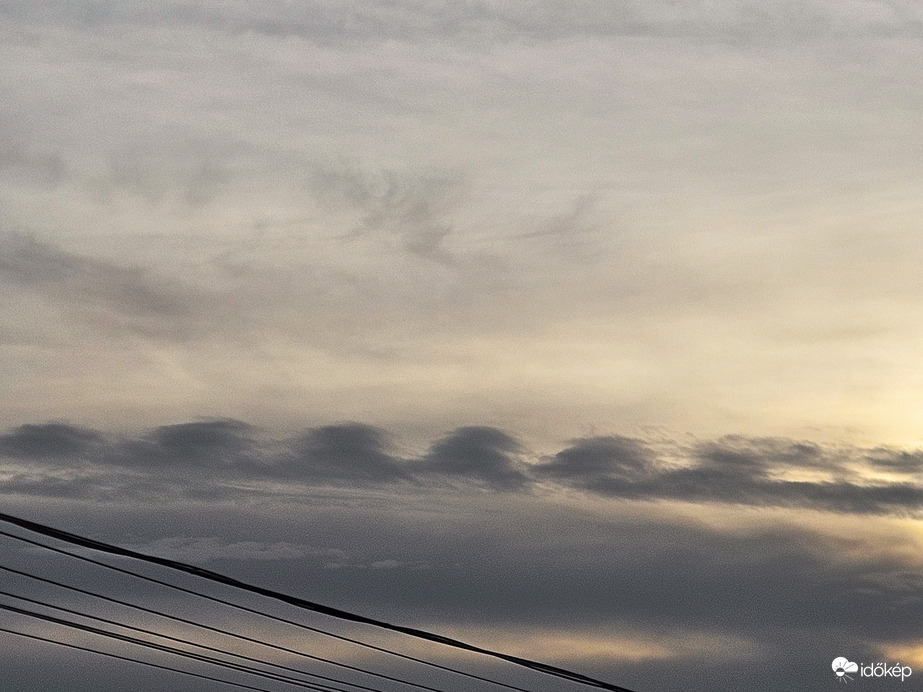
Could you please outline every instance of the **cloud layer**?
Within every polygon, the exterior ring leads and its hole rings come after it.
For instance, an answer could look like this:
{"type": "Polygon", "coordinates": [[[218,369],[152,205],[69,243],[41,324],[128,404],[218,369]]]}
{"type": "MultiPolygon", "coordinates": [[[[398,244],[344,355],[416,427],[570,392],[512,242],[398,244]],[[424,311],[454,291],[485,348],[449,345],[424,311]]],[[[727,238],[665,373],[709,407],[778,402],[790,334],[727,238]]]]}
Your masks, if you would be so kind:
{"type": "MultiPolygon", "coordinates": [[[[172,492],[124,493],[100,503],[99,488],[58,495],[50,482],[41,494],[24,494],[8,484],[3,487],[6,507],[49,524],[170,558],[181,559],[323,602],[509,651],[567,665],[640,691],[651,689],[679,692],[694,682],[723,692],[762,680],[770,691],[829,684],[829,662],[839,651],[861,660],[877,660],[917,642],[922,602],[918,523],[881,515],[791,511],[750,505],[610,502],[593,494],[549,492],[562,486],[532,478],[532,490],[485,492],[485,468],[496,468],[496,460],[460,469],[458,449],[472,449],[471,457],[529,456],[500,431],[480,429],[449,433],[419,455],[398,457],[380,432],[354,424],[315,429],[295,439],[312,450],[311,483],[280,473],[228,472],[228,460],[241,452],[240,429],[223,420],[150,431],[142,439],[168,456],[181,450],[197,457],[182,483],[172,481],[172,492]],[[366,460],[374,475],[351,468],[336,475],[323,465],[342,469],[344,449],[366,460]],[[405,471],[388,482],[381,481],[382,453],[405,471]],[[405,467],[441,466],[415,472],[410,481],[405,467]],[[208,485],[225,487],[209,494],[208,485]]],[[[99,570],[4,540],[5,564],[26,570],[136,600],[152,600],[170,612],[199,614],[203,606],[144,584],[98,575],[99,570]]],[[[619,455],[619,464],[582,461],[582,469],[625,475],[640,443],[618,437],[578,441],[560,452],[572,460],[592,448],[619,455]]],[[[726,447],[772,449],[782,467],[805,456],[792,442],[737,440],[726,447]]],[[[19,450],[15,464],[49,469],[48,450],[19,450]]],[[[314,649],[351,661],[355,653],[320,639],[314,649]]],[[[8,680],[24,676],[25,660],[4,659],[8,680]]],[[[36,586],[12,577],[6,588],[35,594],[36,586]]],[[[251,632],[263,632],[266,622],[228,619],[251,632]]],[[[344,633],[399,647],[403,643],[352,630],[344,633]]],[[[47,670],[60,676],[59,661],[41,657],[47,670]]],[[[527,688],[548,692],[555,688],[530,679],[527,688]]],[[[467,660],[470,670],[506,675],[467,660]]],[[[26,690],[41,689],[41,680],[23,678],[26,690]]],[[[35,431],[12,430],[3,440],[18,439],[35,431]]],[[[150,453],[142,460],[121,458],[118,464],[151,463],[150,453]]],[[[699,453],[714,457],[717,446],[710,442],[699,453]]],[[[241,469],[252,463],[252,450],[242,455],[241,469]]],[[[160,467],[147,473],[166,479],[168,472],[160,467]]],[[[524,466],[557,465],[551,458],[524,466]]],[[[451,663],[442,651],[429,654],[451,663]]]]}
{"type": "MultiPolygon", "coordinates": [[[[923,328],[920,161],[923,157],[923,11],[910,0],[793,1],[377,0],[362,3],[219,0],[0,0],[0,494],[8,511],[141,549],[200,562],[319,600],[566,664],[641,691],[824,689],[834,656],[876,662],[920,654],[923,490],[918,361],[923,328]]],[[[74,684],[99,692],[101,666],[3,640],[0,665],[7,687],[32,692],[74,684]]],[[[188,603],[4,542],[5,561],[186,610],[188,603]]],[[[126,668],[105,669],[123,690],[171,688],[126,668]]],[[[46,588],[15,581],[29,594],[46,588]]]]}
{"type": "Polygon", "coordinates": [[[649,424],[710,437],[731,433],[914,444],[913,366],[922,317],[918,279],[923,247],[912,229],[919,200],[920,12],[908,2],[708,3],[471,2],[269,3],[217,2],[5,2],[0,2],[3,115],[0,124],[0,280],[9,298],[0,307],[1,383],[11,394],[4,426],[57,417],[92,427],[148,426],[203,416],[245,419],[270,428],[352,419],[431,440],[445,429],[487,421],[548,445],[615,422],[635,434],[649,424]]]}
{"type": "Polygon", "coordinates": [[[511,39],[526,37],[549,40],[578,36],[689,36],[740,41],[764,35],[813,38],[822,33],[837,36],[860,33],[884,37],[902,33],[918,35],[921,17],[918,9],[912,2],[854,2],[846,4],[817,0],[793,6],[789,3],[736,0],[718,5],[707,3],[630,2],[601,6],[588,0],[526,2],[512,6],[487,0],[457,4],[434,0],[418,0],[400,3],[372,2],[353,7],[326,2],[304,7],[281,1],[265,2],[258,9],[244,2],[204,2],[194,5],[176,0],[152,6],[142,2],[104,2],[47,0],[31,3],[6,0],[0,8],[9,17],[54,23],[79,23],[89,27],[118,26],[127,23],[137,25],[190,24],[237,32],[256,31],[274,36],[300,36],[318,40],[415,40],[436,38],[511,39]]]}
{"type": "Polygon", "coordinates": [[[39,495],[102,493],[113,482],[127,485],[121,489],[132,494],[153,482],[182,484],[185,478],[202,474],[211,493],[234,493],[233,486],[242,482],[279,482],[317,486],[381,488],[400,486],[481,488],[504,493],[531,493],[550,488],[574,490],[610,499],[679,501],[688,503],[797,508],[840,513],[919,516],[923,506],[920,452],[895,449],[826,448],[812,443],[774,438],[729,437],[684,446],[646,443],[642,440],[618,436],[601,436],[576,439],[556,453],[538,456],[529,453],[523,443],[501,429],[485,426],[459,428],[435,440],[421,456],[400,454],[386,431],[366,424],[350,423],[311,428],[292,438],[270,440],[254,428],[235,420],[212,420],[161,426],[137,438],[107,438],[101,432],[61,423],[19,425],[0,438],[0,452],[13,471],[3,486],[7,492],[29,492],[39,495]],[[61,480],[61,469],[77,476],[70,481],[61,480]]]}

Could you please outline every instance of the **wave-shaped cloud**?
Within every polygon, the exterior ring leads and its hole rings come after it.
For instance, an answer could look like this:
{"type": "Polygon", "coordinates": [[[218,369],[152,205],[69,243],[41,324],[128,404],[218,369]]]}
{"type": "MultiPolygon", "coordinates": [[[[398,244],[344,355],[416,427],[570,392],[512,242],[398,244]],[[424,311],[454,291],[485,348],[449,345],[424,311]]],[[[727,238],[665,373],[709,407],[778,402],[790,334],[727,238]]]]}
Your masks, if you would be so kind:
{"type": "Polygon", "coordinates": [[[492,426],[462,426],[433,441],[425,452],[416,456],[399,454],[386,431],[363,423],[345,423],[315,427],[285,439],[267,439],[258,429],[236,420],[207,420],[161,426],[133,438],[116,439],[94,430],[59,422],[21,425],[0,437],[0,453],[10,467],[16,469],[0,487],[6,493],[93,495],[115,483],[130,495],[192,476],[204,476],[204,485],[195,492],[234,493],[232,483],[266,481],[300,486],[371,487],[405,486],[484,489],[497,492],[536,492],[539,488],[566,489],[614,499],[732,504],[760,507],[793,507],[843,513],[917,515],[923,507],[923,451],[885,448],[827,448],[808,442],[779,438],[725,437],[685,447],[674,447],[668,456],[643,440],[620,436],[598,436],[575,439],[551,455],[531,455],[524,444],[508,433],[492,426]]]}

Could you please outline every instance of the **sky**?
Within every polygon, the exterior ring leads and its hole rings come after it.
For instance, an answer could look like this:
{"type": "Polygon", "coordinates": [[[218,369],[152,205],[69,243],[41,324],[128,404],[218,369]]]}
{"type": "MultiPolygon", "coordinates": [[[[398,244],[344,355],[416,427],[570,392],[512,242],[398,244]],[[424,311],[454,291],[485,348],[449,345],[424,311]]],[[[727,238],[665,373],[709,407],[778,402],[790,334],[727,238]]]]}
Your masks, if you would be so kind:
{"type": "MultiPolygon", "coordinates": [[[[910,1],[770,1],[376,0],[361,3],[216,0],[0,0],[0,506],[4,511],[286,589],[299,595],[580,670],[638,691],[837,688],[831,659],[903,662],[923,672],[923,376],[918,355],[923,338],[923,173],[923,9],[910,1]]],[[[20,691],[48,689],[85,659],[46,647],[4,642],[1,668],[20,691]]],[[[165,678],[114,664],[112,669],[87,668],[86,690],[159,689],[165,678]]],[[[45,574],[67,573],[66,562],[49,560],[45,574]]],[[[28,551],[7,543],[11,560],[27,560],[28,551]]]]}

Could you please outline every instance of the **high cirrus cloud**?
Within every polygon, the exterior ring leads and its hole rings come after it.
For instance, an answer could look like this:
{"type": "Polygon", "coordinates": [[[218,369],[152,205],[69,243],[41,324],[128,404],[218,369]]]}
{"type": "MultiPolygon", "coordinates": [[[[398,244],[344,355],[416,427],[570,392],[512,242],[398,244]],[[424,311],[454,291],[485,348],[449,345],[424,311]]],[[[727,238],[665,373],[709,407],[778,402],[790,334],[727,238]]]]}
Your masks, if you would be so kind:
{"type": "Polygon", "coordinates": [[[272,481],[303,486],[366,487],[411,486],[527,493],[545,489],[567,489],[612,499],[727,504],[760,507],[794,507],[854,514],[918,515],[923,506],[919,450],[841,448],[829,449],[812,443],[787,439],[732,436],[669,450],[625,436],[599,436],[576,439],[552,455],[531,455],[520,441],[503,430],[488,426],[464,426],[441,436],[419,455],[402,454],[384,430],[363,423],[344,423],[310,428],[291,438],[270,440],[256,428],[236,420],[211,420],[162,426],[133,438],[114,439],[99,432],[60,422],[22,425],[0,437],[0,453],[11,468],[29,467],[29,474],[13,473],[0,488],[7,493],[93,494],[116,484],[132,497],[149,490],[159,491],[189,474],[203,474],[204,487],[217,494],[235,493],[234,484],[243,481],[272,481]]]}
{"type": "Polygon", "coordinates": [[[0,234],[0,280],[26,292],[37,295],[67,311],[71,317],[76,312],[85,322],[143,336],[185,339],[196,330],[195,322],[215,309],[214,301],[205,292],[158,277],[145,269],[72,253],[27,234],[7,232],[0,234]]]}

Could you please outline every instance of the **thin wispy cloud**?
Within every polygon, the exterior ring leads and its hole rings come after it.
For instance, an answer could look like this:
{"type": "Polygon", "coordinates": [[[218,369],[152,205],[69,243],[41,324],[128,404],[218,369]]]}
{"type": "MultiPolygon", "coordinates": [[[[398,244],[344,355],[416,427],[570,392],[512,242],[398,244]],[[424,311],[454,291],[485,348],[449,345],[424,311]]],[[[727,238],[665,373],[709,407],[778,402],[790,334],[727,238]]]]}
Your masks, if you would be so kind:
{"type": "Polygon", "coordinates": [[[212,300],[207,292],[169,282],[153,275],[141,267],[127,266],[70,253],[26,234],[8,233],[0,238],[0,280],[6,280],[22,290],[40,295],[65,312],[79,315],[84,321],[97,323],[102,329],[122,329],[154,337],[163,336],[182,339],[193,330],[197,318],[210,309],[212,300]]]}

